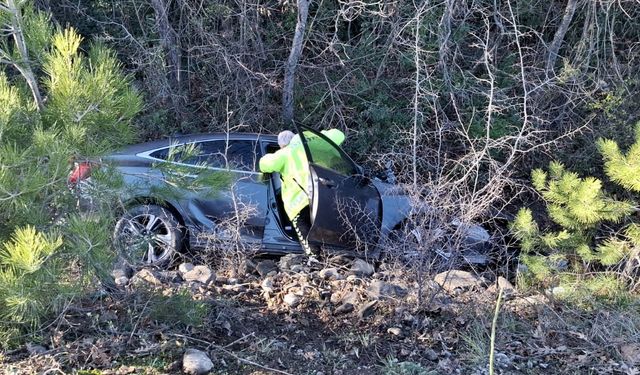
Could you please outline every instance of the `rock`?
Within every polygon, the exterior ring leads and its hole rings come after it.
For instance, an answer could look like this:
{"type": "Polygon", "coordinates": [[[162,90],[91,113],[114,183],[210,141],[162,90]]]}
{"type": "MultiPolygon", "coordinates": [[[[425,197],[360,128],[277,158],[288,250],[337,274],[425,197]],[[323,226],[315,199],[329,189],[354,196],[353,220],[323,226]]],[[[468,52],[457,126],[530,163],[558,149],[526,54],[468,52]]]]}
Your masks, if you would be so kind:
{"type": "Polygon", "coordinates": [[[273,284],[273,280],[271,277],[267,277],[262,281],[261,286],[262,290],[267,293],[270,293],[274,291],[273,284]]]}
{"type": "Polygon", "coordinates": [[[331,294],[330,298],[330,302],[334,304],[338,304],[342,299],[342,293],[340,292],[335,292],[331,294]]]}
{"type": "Polygon", "coordinates": [[[346,266],[351,264],[353,260],[353,257],[350,257],[344,254],[338,254],[328,258],[328,263],[332,265],[341,266],[346,266]]]}
{"type": "Polygon", "coordinates": [[[563,287],[559,286],[560,287],[555,287],[551,289],[551,294],[555,297],[561,298],[567,294],[567,290],[563,287]]]}
{"type": "Polygon", "coordinates": [[[339,273],[337,268],[333,267],[329,268],[325,268],[319,271],[319,275],[322,279],[327,280],[338,280],[343,278],[339,273]]]}
{"type": "Polygon", "coordinates": [[[131,268],[127,267],[119,267],[121,268],[116,268],[112,270],[111,275],[116,279],[119,277],[131,278],[132,272],[131,268]]]}
{"type": "Polygon", "coordinates": [[[112,270],[111,275],[113,276],[115,284],[118,286],[122,286],[126,285],[129,281],[129,279],[132,275],[133,270],[125,264],[120,264],[118,267],[112,270]]]}
{"type": "Polygon", "coordinates": [[[549,300],[545,296],[540,294],[530,296],[514,298],[513,300],[505,302],[505,306],[516,311],[520,313],[532,313],[536,311],[540,306],[548,304],[549,300]]]}
{"type": "Polygon", "coordinates": [[[177,271],[160,271],[156,274],[162,282],[170,282],[168,283],[176,282],[180,282],[181,280],[179,275],[177,271]]]}
{"type": "Polygon", "coordinates": [[[428,349],[425,353],[425,356],[428,360],[432,361],[436,361],[438,358],[438,356],[436,352],[432,349],[428,349]]]}
{"type": "Polygon", "coordinates": [[[357,258],[353,262],[351,269],[352,273],[358,276],[365,277],[371,276],[375,271],[374,266],[367,262],[361,259],[357,258]]]}
{"type": "Polygon", "coordinates": [[[222,289],[228,292],[239,293],[243,292],[247,290],[247,286],[243,284],[225,284],[227,285],[223,285],[222,289]]]}
{"type": "Polygon", "coordinates": [[[178,272],[182,275],[192,270],[195,266],[191,263],[181,263],[178,268],[178,272]]]}
{"type": "Polygon", "coordinates": [[[399,336],[403,333],[402,332],[401,328],[397,327],[391,327],[387,329],[387,332],[395,336],[399,336]]]}
{"type": "Polygon", "coordinates": [[[350,303],[344,303],[334,310],[334,315],[337,315],[349,313],[353,311],[354,309],[354,305],[350,303]]]}
{"type": "Polygon", "coordinates": [[[359,296],[357,292],[353,291],[348,293],[344,294],[340,300],[341,303],[348,303],[354,305],[358,302],[359,298],[359,296]]]}
{"type": "Polygon", "coordinates": [[[375,309],[376,304],[377,305],[378,301],[374,300],[367,303],[360,308],[357,313],[359,318],[362,319],[366,318],[370,316],[374,313],[375,309]]]}
{"type": "Polygon", "coordinates": [[[300,273],[305,272],[305,269],[303,265],[293,265],[292,267],[291,265],[290,271],[294,273],[300,273]]]}
{"type": "Polygon", "coordinates": [[[407,290],[397,285],[389,283],[379,280],[373,280],[370,284],[366,291],[369,297],[373,299],[378,300],[388,298],[393,298],[402,297],[407,295],[407,290]]]}
{"type": "Polygon", "coordinates": [[[210,283],[215,282],[215,273],[213,273],[209,267],[203,265],[199,265],[192,268],[192,269],[182,274],[183,280],[191,282],[198,282],[206,285],[210,283]]]}
{"type": "Polygon", "coordinates": [[[305,255],[298,254],[288,254],[282,257],[281,257],[278,263],[278,267],[282,270],[289,270],[293,271],[293,266],[301,266],[305,263],[306,259],[305,255]]]}
{"type": "Polygon", "coordinates": [[[510,367],[512,363],[512,360],[505,354],[500,352],[496,352],[494,356],[495,362],[499,367],[506,368],[510,367]]]}
{"type": "Polygon", "coordinates": [[[319,296],[321,300],[326,300],[331,298],[332,296],[332,294],[330,290],[322,290],[319,292],[319,296]]]}
{"type": "Polygon", "coordinates": [[[454,292],[458,289],[468,289],[481,287],[485,282],[483,279],[467,271],[455,270],[443,272],[435,276],[434,281],[440,285],[445,290],[450,293],[454,292]]]}
{"type": "Polygon", "coordinates": [[[242,276],[244,276],[252,274],[256,269],[256,265],[253,261],[249,259],[244,259],[240,264],[238,268],[238,274],[242,276]]]}
{"type": "Polygon", "coordinates": [[[147,284],[156,285],[161,285],[161,282],[155,274],[154,272],[148,269],[143,269],[139,271],[132,277],[131,282],[135,285],[147,284]]]}
{"type": "Polygon", "coordinates": [[[265,277],[271,272],[277,270],[276,264],[271,260],[266,260],[259,262],[256,266],[256,270],[261,277],[265,277]]]}
{"type": "Polygon", "coordinates": [[[413,326],[416,322],[416,318],[411,314],[407,312],[405,312],[402,317],[402,322],[407,325],[413,326]]]}
{"type": "Polygon", "coordinates": [[[290,307],[295,307],[300,303],[301,299],[301,297],[297,295],[292,293],[288,293],[283,297],[283,301],[290,307]]]}
{"type": "Polygon", "coordinates": [[[213,364],[211,360],[206,353],[196,349],[187,349],[187,350],[183,357],[183,371],[188,374],[197,375],[205,374],[209,372],[213,369],[213,364]]]}
{"type": "Polygon", "coordinates": [[[500,275],[497,280],[498,287],[503,289],[505,292],[514,293],[515,291],[515,287],[505,278],[501,276],[500,275]]]}
{"type": "Polygon", "coordinates": [[[26,348],[28,352],[31,356],[39,355],[44,353],[48,351],[47,350],[44,346],[35,344],[27,343],[26,348]]]}
{"type": "Polygon", "coordinates": [[[118,277],[114,279],[114,281],[116,285],[121,287],[127,285],[129,281],[130,280],[126,277],[121,276],[123,277],[118,277]]]}
{"type": "Polygon", "coordinates": [[[496,283],[492,284],[486,289],[485,293],[496,297],[499,292],[501,287],[503,291],[503,299],[506,301],[511,300],[515,296],[516,292],[513,286],[508,280],[503,277],[499,277],[496,283]]]}

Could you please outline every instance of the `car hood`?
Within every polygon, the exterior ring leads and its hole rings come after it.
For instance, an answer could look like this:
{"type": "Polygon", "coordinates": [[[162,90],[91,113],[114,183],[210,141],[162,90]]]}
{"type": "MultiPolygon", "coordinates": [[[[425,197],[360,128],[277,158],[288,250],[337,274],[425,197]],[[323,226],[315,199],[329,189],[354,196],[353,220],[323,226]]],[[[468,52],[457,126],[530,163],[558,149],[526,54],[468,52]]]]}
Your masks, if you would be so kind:
{"type": "MultiPolygon", "coordinates": [[[[383,210],[382,231],[383,235],[388,235],[390,231],[395,229],[410,217],[412,209],[411,198],[407,193],[406,189],[403,185],[391,184],[378,180],[372,181],[380,193],[383,205],[383,210]]],[[[458,219],[453,219],[450,223],[453,227],[461,229],[464,234],[464,240],[462,246],[466,251],[465,260],[470,263],[477,264],[485,264],[487,260],[485,253],[491,242],[491,237],[488,231],[480,225],[473,223],[464,223],[458,219]]]]}

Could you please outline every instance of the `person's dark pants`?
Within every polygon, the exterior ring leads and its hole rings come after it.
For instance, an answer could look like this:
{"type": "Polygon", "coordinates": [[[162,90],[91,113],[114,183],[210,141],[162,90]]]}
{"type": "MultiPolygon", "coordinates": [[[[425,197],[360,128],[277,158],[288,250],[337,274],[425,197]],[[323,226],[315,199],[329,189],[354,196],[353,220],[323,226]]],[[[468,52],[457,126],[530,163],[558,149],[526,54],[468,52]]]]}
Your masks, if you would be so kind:
{"type": "Polygon", "coordinates": [[[307,255],[319,255],[320,251],[319,246],[310,244],[307,239],[311,227],[309,206],[307,206],[303,209],[291,220],[298,239],[304,250],[307,255]]]}

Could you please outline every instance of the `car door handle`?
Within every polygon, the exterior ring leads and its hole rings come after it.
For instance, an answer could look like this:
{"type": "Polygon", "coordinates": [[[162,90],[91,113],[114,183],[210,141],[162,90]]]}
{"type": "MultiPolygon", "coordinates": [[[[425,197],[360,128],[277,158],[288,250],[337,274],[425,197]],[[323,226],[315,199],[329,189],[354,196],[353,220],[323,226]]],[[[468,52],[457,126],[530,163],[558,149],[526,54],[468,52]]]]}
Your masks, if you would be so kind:
{"type": "Polygon", "coordinates": [[[318,180],[321,184],[326,186],[330,188],[331,188],[335,187],[336,183],[332,180],[319,177],[318,180]]]}

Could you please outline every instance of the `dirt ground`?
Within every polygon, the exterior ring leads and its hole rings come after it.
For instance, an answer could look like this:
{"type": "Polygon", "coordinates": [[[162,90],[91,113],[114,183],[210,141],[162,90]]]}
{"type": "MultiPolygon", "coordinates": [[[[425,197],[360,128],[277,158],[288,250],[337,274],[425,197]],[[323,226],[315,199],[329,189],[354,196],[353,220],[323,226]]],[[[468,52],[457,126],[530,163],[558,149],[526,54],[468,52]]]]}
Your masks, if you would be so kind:
{"type": "Polygon", "coordinates": [[[217,277],[200,272],[200,280],[188,280],[183,267],[173,271],[142,270],[121,279],[119,289],[108,293],[100,290],[93,295],[67,306],[54,322],[36,335],[28,345],[0,353],[1,373],[6,374],[175,374],[183,373],[183,356],[188,348],[200,349],[210,358],[214,374],[489,374],[492,324],[496,316],[493,365],[496,374],[640,374],[640,316],[637,303],[598,309],[588,309],[555,300],[553,293],[528,295],[519,292],[505,279],[486,274],[456,270],[415,280],[399,268],[382,265],[375,269],[349,261],[307,265],[301,257],[290,256],[280,259],[244,263],[242,272],[230,276],[219,271],[217,277]],[[500,287],[504,294],[497,316],[495,310],[500,287]]]}

